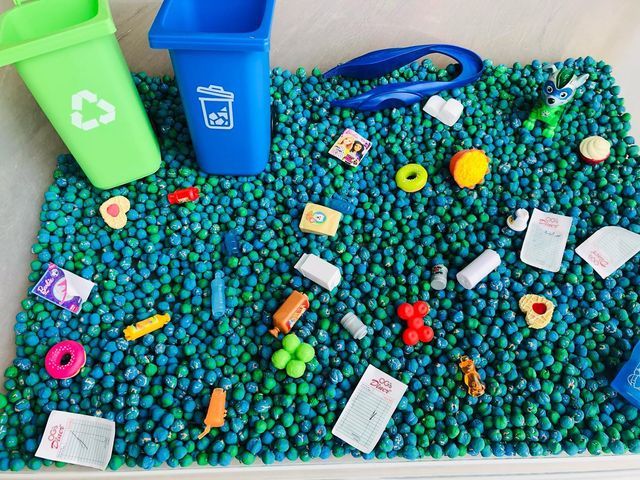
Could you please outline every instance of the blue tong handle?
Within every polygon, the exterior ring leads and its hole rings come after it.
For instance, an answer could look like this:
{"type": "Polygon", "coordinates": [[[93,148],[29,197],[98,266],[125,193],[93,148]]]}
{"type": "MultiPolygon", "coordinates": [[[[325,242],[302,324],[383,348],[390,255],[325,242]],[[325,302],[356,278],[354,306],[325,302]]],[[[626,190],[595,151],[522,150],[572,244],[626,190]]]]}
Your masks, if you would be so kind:
{"type": "Polygon", "coordinates": [[[404,82],[382,85],[362,94],[351,98],[333,101],[332,106],[347,108],[363,111],[375,111],[388,108],[396,108],[410,105],[420,101],[425,97],[432,95],[444,90],[461,87],[477,80],[481,76],[484,67],[481,57],[472,51],[458,46],[445,44],[432,44],[407,47],[386,49],[371,52],[335,67],[324,74],[325,79],[340,75],[361,79],[366,79],[378,77],[390,72],[426,55],[436,53],[446,55],[457,61],[462,68],[460,74],[451,81],[404,82]]]}

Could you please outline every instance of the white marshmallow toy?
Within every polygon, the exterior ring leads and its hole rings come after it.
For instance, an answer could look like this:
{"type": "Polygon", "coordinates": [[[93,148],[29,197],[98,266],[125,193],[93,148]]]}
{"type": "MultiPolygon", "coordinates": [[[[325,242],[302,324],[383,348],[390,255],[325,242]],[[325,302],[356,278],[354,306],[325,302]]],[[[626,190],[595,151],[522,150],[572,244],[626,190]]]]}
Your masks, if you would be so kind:
{"type": "Polygon", "coordinates": [[[441,97],[436,95],[430,97],[424,106],[423,110],[428,114],[434,117],[443,123],[448,126],[453,126],[458,121],[462,114],[464,109],[462,104],[457,99],[450,99],[446,101],[441,97]]]}

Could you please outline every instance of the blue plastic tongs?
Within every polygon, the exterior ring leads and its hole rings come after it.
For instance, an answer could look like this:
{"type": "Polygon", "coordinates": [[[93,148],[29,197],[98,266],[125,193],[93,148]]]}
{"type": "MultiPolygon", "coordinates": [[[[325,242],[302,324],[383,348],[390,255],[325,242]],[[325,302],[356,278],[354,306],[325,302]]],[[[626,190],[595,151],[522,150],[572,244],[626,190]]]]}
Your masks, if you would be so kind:
{"type": "Polygon", "coordinates": [[[386,49],[371,52],[335,67],[324,74],[325,79],[340,75],[360,79],[368,79],[378,77],[401,67],[426,55],[436,53],[448,56],[457,61],[462,68],[460,74],[451,81],[433,81],[393,83],[379,86],[367,92],[351,98],[333,101],[332,106],[347,108],[363,111],[375,111],[383,109],[407,106],[420,101],[427,96],[433,95],[443,90],[461,87],[477,80],[483,72],[483,63],[481,57],[474,52],[458,46],[445,44],[432,44],[407,47],[386,49]]]}

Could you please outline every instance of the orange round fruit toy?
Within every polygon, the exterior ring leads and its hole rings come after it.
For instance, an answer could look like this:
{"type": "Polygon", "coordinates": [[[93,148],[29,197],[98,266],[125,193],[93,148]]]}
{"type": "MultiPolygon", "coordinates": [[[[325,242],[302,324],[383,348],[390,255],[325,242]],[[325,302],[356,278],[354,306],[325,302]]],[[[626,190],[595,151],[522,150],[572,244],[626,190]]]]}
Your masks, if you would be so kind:
{"type": "Polygon", "coordinates": [[[449,169],[459,187],[473,189],[477,184],[482,183],[486,174],[489,173],[489,159],[483,151],[478,149],[468,149],[457,152],[451,159],[449,169]]]}

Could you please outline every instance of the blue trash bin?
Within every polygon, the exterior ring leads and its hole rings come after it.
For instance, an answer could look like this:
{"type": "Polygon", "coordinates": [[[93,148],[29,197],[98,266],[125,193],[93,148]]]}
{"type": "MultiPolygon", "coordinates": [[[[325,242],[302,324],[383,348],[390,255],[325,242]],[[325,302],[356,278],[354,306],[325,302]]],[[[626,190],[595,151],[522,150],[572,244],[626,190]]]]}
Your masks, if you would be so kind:
{"type": "Polygon", "coordinates": [[[624,397],[637,408],[640,408],[640,341],[633,350],[629,359],[622,367],[613,381],[611,387],[624,397]]]}
{"type": "Polygon", "coordinates": [[[164,0],[149,33],[149,41],[152,48],[168,49],[174,69],[198,163],[206,173],[223,175],[256,175],[265,169],[269,156],[271,138],[269,49],[271,25],[275,0],[164,0]]]}

